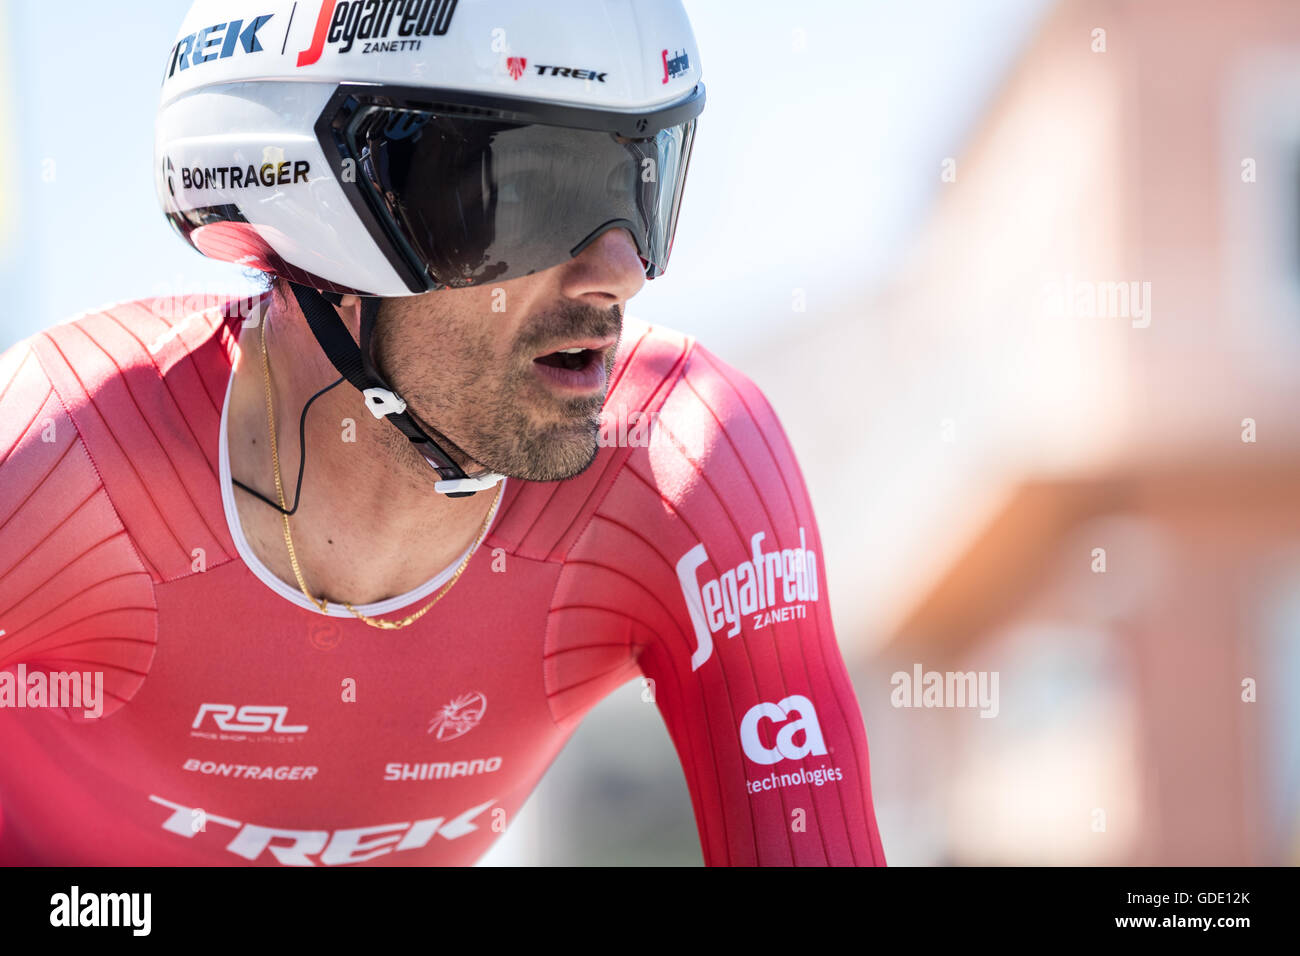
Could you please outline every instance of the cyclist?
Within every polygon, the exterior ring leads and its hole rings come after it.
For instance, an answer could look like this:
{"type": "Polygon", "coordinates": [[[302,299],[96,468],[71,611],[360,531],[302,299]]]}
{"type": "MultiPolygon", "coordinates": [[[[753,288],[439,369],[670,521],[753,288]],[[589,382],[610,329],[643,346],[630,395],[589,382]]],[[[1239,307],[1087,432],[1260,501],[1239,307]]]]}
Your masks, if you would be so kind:
{"type": "Polygon", "coordinates": [[[13,346],[0,365],[0,862],[74,864],[461,865],[478,860],[505,828],[585,714],[614,689],[637,677],[664,719],[688,783],[707,865],[882,865],[862,718],[833,632],[818,527],[790,444],[760,391],[688,336],[626,317],[626,303],[667,265],[705,91],[693,32],[679,0],[457,2],[453,0],[323,0],[317,2],[198,0],[168,55],[155,135],[158,194],[168,222],[202,254],[265,272],[264,293],[188,311],[163,298],[87,313],[13,346]],[[103,682],[95,708],[68,703],[69,674],[103,682]]]}

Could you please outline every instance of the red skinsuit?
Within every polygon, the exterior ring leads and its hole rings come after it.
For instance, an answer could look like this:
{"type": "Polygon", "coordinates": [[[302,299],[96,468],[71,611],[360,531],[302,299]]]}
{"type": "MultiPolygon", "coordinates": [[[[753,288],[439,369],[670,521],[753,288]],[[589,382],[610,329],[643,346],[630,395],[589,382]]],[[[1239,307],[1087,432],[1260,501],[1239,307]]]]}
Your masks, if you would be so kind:
{"type": "MultiPolygon", "coordinates": [[[[252,557],[235,520],[222,432],[240,324],[224,307],[167,320],[151,300],[86,315],[17,344],[0,358],[0,675],[15,694],[19,673],[103,671],[103,716],[86,720],[83,709],[0,706],[0,863],[106,865],[404,865],[471,864],[489,850],[588,711],[614,689],[638,677],[663,717],[688,783],[707,865],[884,865],[872,803],[864,723],[834,636],[817,525],[791,446],[759,389],[686,336],[627,320],[606,409],[608,421],[623,419],[628,436],[575,479],[552,484],[508,480],[488,534],[456,585],[419,622],[394,632],[372,628],[334,606],[324,615],[252,557]]],[[[398,620],[426,603],[452,569],[426,587],[360,610],[398,620]]]]}

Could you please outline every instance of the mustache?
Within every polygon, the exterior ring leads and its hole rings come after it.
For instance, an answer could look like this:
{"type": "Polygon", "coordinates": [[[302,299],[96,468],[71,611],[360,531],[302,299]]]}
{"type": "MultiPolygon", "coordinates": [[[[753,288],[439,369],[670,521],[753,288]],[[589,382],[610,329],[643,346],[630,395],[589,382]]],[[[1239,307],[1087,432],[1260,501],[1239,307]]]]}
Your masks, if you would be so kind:
{"type": "Polygon", "coordinates": [[[558,310],[538,315],[516,338],[514,351],[532,356],[557,343],[576,339],[621,337],[623,314],[618,305],[605,309],[579,303],[573,303],[558,310]]]}

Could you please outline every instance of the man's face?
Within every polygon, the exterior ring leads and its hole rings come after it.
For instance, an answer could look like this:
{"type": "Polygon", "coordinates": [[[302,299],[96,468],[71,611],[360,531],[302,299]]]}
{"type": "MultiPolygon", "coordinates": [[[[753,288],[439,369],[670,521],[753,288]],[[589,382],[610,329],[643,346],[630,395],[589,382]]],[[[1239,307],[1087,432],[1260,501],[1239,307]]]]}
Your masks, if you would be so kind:
{"type": "Polygon", "coordinates": [[[537,274],[481,287],[442,290],[412,297],[384,300],[376,322],[374,352],[378,365],[415,417],[443,434],[478,463],[508,476],[537,481],[563,480],[584,471],[596,457],[600,415],[612,373],[625,304],[645,283],[644,267],[628,232],[613,228],[572,260],[537,274]]]}

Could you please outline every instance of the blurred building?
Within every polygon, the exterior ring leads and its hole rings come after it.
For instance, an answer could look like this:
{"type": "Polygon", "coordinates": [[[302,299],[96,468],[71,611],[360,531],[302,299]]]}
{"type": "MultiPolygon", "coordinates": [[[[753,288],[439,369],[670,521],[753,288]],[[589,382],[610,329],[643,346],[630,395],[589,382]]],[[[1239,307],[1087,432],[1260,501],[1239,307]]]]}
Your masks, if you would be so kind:
{"type": "Polygon", "coordinates": [[[892,863],[1294,864],[1300,861],[1300,371],[1300,9],[1294,0],[1112,0],[1063,0],[1046,20],[972,137],[950,157],[933,158],[942,195],[889,288],[855,302],[820,302],[810,289],[806,314],[793,316],[800,336],[740,361],[780,411],[807,475],[825,541],[830,597],[866,716],[881,834],[892,863]],[[984,720],[975,708],[893,706],[891,675],[924,671],[998,674],[998,716],[984,720]]]}

